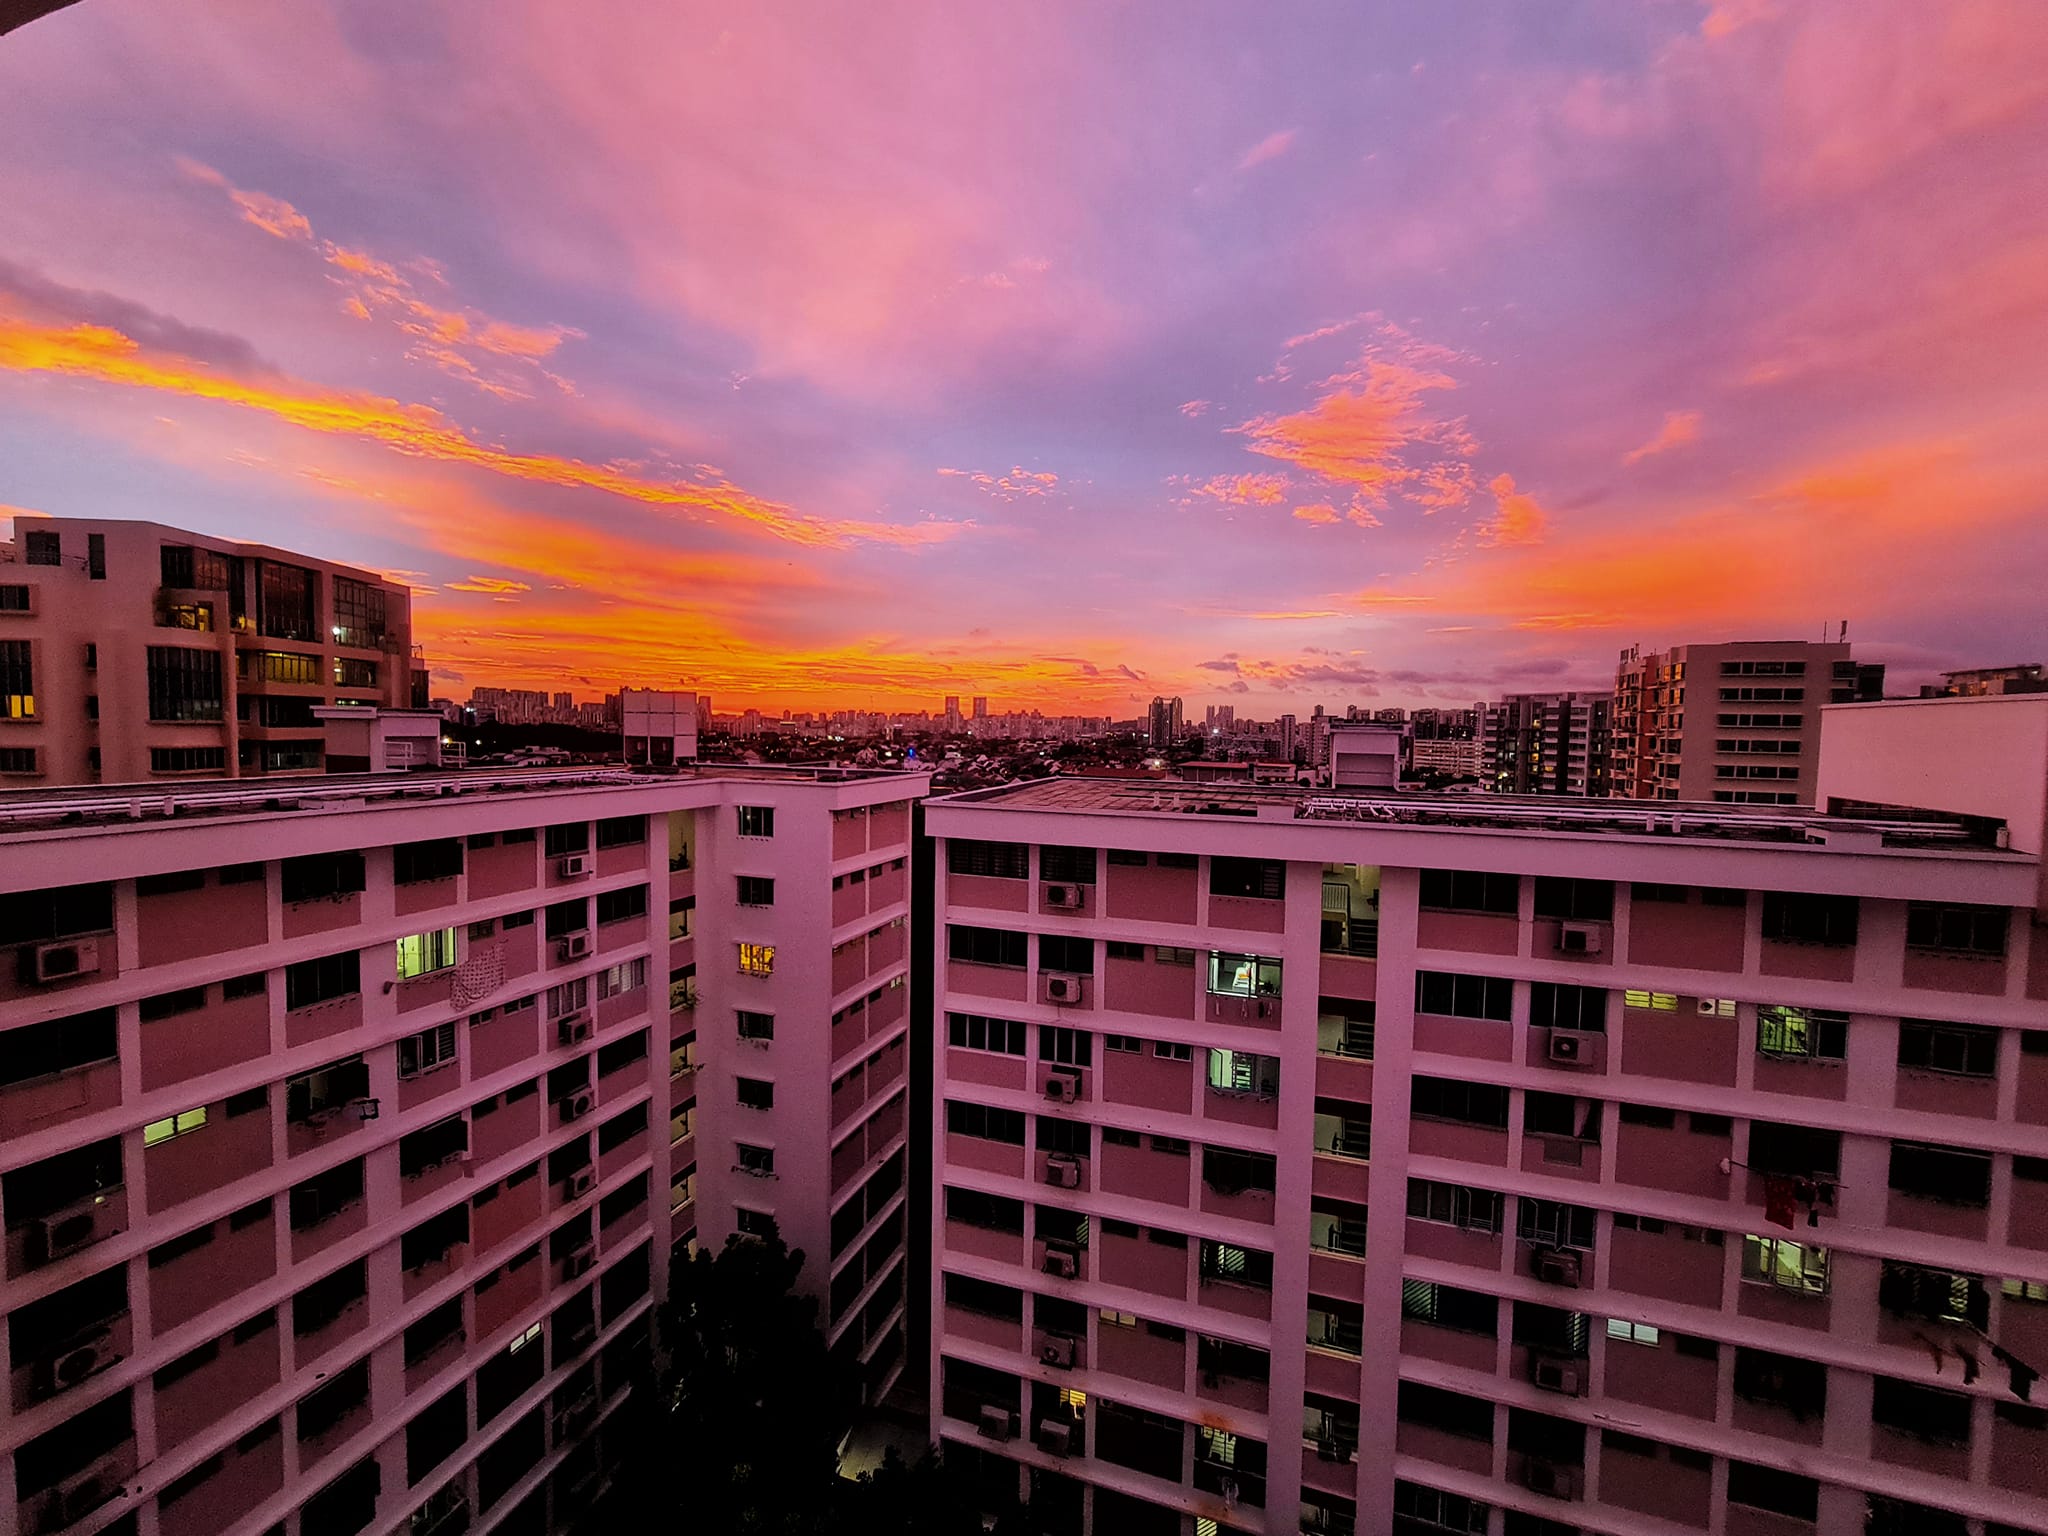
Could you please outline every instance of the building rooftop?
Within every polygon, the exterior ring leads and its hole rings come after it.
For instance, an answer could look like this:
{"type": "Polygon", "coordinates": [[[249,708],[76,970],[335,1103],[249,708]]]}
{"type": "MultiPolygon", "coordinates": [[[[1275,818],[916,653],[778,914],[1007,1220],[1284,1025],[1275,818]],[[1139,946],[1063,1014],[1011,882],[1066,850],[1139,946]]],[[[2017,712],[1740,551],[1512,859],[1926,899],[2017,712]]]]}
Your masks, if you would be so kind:
{"type": "Polygon", "coordinates": [[[537,768],[479,768],[234,780],[197,780],[166,784],[103,785],[0,792],[0,835],[65,827],[110,827],[124,824],[278,812],[353,811],[372,804],[471,796],[493,797],[575,789],[600,789],[688,780],[845,783],[923,775],[875,767],[701,763],[650,771],[615,764],[537,768]]]}
{"type": "Polygon", "coordinates": [[[962,793],[931,803],[1000,809],[1110,815],[1211,816],[1380,823],[1406,827],[1443,826],[1478,830],[1647,836],[1754,843],[1812,844],[1853,851],[1887,848],[2000,851],[2006,847],[2003,821],[1893,806],[1838,806],[1832,815],[1802,808],[1696,802],[1613,800],[1569,797],[1339,791],[1300,786],[1071,779],[1062,777],[962,793]]]}

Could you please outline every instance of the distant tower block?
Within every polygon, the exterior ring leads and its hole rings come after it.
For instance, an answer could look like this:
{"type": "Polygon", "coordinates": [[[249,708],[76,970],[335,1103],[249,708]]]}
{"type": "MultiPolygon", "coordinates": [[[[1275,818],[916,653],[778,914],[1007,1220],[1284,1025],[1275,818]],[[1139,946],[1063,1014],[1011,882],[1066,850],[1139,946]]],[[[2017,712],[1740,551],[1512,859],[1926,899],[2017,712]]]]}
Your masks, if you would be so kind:
{"type": "Polygon", "coordinates": [[[682,692],[624,688],[620,693],[625,762],[632,766],[663,767],[694,761],[697,755],[699,718],[696,695],[692,692],[682,692]]]}

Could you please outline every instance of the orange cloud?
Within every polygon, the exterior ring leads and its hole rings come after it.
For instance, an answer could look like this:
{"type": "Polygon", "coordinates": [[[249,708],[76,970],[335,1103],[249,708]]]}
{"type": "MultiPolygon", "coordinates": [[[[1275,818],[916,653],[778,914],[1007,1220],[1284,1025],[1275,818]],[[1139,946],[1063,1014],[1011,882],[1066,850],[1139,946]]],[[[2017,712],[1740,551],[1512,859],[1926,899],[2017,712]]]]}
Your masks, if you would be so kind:
{"type": "Polygon", "coordinates": [[[375,443],[407,456],[475,467],[521,480],[604,493],[642,504],[728,518],[796,544],[834,548],[864,542],[913,547],[952,537],[968,524],[930,521],[909,526],[808,517],[722,482],[700,485],[647,478],[618,469],[546,454],[516,452],[476,442],[434,410],[373,396],[323,389],[288,379],[246,383],[174,353],[147,353],[121,332],[100,326],[44,327],[0,313],[0,369],[83,379],[237,406],[311,431],[375,443]]]}
{"type": "Polygon", "coordinates": [[[1490,546],[1531,544],[1543,539],[1547,528],[1548,516],[1531,495],[1517,491],[1513,477],[1503,472],[1488,484],[1497,504],[1495,516],[1478,527],[1477,534],[1480,544],[1490,546]]]}
{"type": "Polygon", "coordinates": [[[1018,465],[1006,473],[998,474],[947,467],[940,468],[937,472],[942,477],[966,479],[999,501],[1013,501],[1021,497],[1044,497],[1056,494],[1060,482],[1057,474],[1049,471],[1027,471],[1018,465]]]}
{"type": "Polygon", "coordinates": [[[1342,520],[1335,508],[1328,504],[1310,504],[1297,507],[1291,512],[1294,518],[1308,523],[1322,525],[1335,524],[1342,520]]]}
{"type": "Polygon", "coordinates": [[[1648,441],[1623,455],[1623,463],[1632,465],[1644,459],[1698,440],[1703,415],[1697,410],[1667,412],[1657,432],[1648,441]]]}
{"type": "Polygon", "coordinates": [[[526,582],[498,577],[471,575],[466,580],[446,583],[446,590],[504,597],[532,591],[531,585],[526,582]]]}
{"type": "Polygon", "coordinates": [[[367,253],[329,245],[326,258],[329,263],[349,273],[389,283],[397,283],[401,280],[395,268],[367,253]]]}
{"type": "Polygon", "coordinates": [[[1268,506],[1278,504],[1284,499],[1291,481],[1283,474],[1248,473],[1236,475],[1218,475],[1191,487],[1193,495],[1240,506],[1268,506]]]}
{"type": "Polygon", "coordinates": [[[1287,415],[1254,418],[1231,430],[1248,437],[1250,450],[1283,461],[1320,478],[1348,486],[1377,502],[1390,487],[1415,479],[1419,471],[1402,460],[1403,451],[1422,441],[1464,447],[1462,425],[1434,420],[1422,408],[1426,393],[1454,388],[1456,382],[1443,373],[1423,371],[1401,363],[1369,358],[1357,372],[1342,376],[1347,383],[1323,395],[1307,409],[1287,415]]]}

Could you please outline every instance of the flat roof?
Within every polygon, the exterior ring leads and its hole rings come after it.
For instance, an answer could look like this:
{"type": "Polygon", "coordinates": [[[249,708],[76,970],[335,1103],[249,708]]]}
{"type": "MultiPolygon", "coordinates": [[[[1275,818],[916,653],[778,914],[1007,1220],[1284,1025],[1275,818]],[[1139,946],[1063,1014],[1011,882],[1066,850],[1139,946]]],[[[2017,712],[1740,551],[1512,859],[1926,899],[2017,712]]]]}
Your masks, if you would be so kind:
{"type": "Polygon", "coordinates": [[[871,767],[702,763],[655,772],[619,764],[425,769],[377,773],[204,780],[118,785],[90,785],[0,792],[0,837],[16,832],[280,812],[360,809],[370,804],[482,795],[491,797],[576,789],[609,789],[685,780],[844,783],[925,776],[920,772],[871,767]]]}
{"type": "Polygon", "coordinates": [[[932,806],[1128,816],[1204,816],[1369,823],[1409,827],[1437,826],[1553,834],[1644,834],[1725,842],[1998,851],[2005,845],[2002,821],[1903,807],[1857,807],[1838,815],[1797,807],[1563,796],[1350,791],[1315,787],[1161,780],[1139,781],[1058,777],[954,794],[931,801],[932,806]]]}

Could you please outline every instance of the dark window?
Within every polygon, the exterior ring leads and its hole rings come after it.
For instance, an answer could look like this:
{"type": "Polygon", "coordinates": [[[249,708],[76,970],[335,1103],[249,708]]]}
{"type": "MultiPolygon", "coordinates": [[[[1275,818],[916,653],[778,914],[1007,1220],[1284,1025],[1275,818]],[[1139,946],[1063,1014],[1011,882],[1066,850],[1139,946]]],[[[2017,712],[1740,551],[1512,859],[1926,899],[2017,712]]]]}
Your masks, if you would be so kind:
{"type": "Polygon", "coordinates": [[[1028,878],[1029,846],[1020,843],[988,842],[965,839],[949,839],[947,845],[948,873],[957,875],[1017,879],[1028,878]]]}
{"type": "Polygon", "coordinates": [[[1018,967],[1026,965],[1026,936],[1021,932],[957,925],[948,925],[948,959],[959,962],[1018,967]]]}
{"type": "Polygon", "coordinates": [[[1418,1118],[1445,1120],[1491,1128],[1505,1129],[1508,1117],[1508,1090],[1502,1086],[1451,1079],[1417,1076],[1411,1082],[1411,1113],[1418,1118]]]}
{"type": "Polygon", "coordinates": [[[0,945],[39,943],[112,930],[112,887],[107,882],[4,894],[0,894],[0,945]]]}
{"type": "Polygon", "coordinates": [[[646,840],[646,818],[641,816],[600,819],[596,824],[595,845],[599,850],[616,847],[642,845],[646,840]]]}
{"type": "Polygon", "coordinates": [[[1748,1161],[1750,1167],[1760,1172],[1799,1176],[1818,1174],[1833,1175],[1839,1171],[1840,1132],[1761,1121],[1751,1121],[1748,1161]]]}
{"type": "Polygon", "coordinates": [[[1041,849],[1041,877],[1048,882],[1091,884],[1096,880],[1096,849],[1048,844],[1041,849]]]}
{"type": "Polygon", "coordinates": [[[1771,1512],[1809,1523],[1818,1521],[1819,1483],[1813,1478],[1771,1467],[1731,1459],[1728,1465],[1727,1495],[1730,1502],[1771,1512]]]}
{"type": "Polygon", "coordinates": [[[1083,975],[1093,975],[1094,941],[1087,938],[1047,934],[1040,937],[1040,969],[1083,975]]]}
{"type": "Polygon", "coordinates": [[[61,536],[58,532],[46,530],[30,530],[23,533],[24,564],[35,566],[62,566],[61,536]]]}
{"type": "Polygon", "coordinates": [[[1770,940],[1840,946],[1853,945],[1857,939],[1859,904],[1855,896],[1827,896],[1797,893],[1765,892],[1763,910],[1763,937],[1770,940]]]}
{"type": "Polygon", "coordinates": [[[0,719],[33,719],[37,714],[36,692],[34,683],[32,643],[26,639],[0,640],[0,719]]]}
{"type": "Polygon", "coordinates": [[[1210,862],[1210,890],[1212,895],[1230,897],[1278,900],[1284,896],[1286,866],[1282,861],[1217,857],[1210,862]]]}
{"type": "Polygon", "coordinates": [[[1989,1203],[1992,1162],[1988,1154],[1956,1148],[1914,1142],[1896,1141],[1891,1148],[1889,1183],[1892,1189],[1910,1195],[1961,1206],[1982,1208],[1989,1203]]]}
{"type": "Polygon", "coordinates": [[[2000,1031],[1988,1027],[1905,1018],[1900,1024],[1898,1063],[1903,1067],[1966,1076],[1989,1078],[1995,1075],[2000,1031]]]}
{"type": "MultiPolygon", "coordinates": [[[[9,1086],[115,1058],[117,1050],[116,1012],[110,1007],[10,1030],[0,1035],[0,1086],[9,1086]]],[[[9,1202],[9,1217],[19,1214],[9,1202]]]]}
{"type": "Polygon", "coordinates": [[[283,900],[290,903],[334,897],[362,891],[365,887],[365,860],[360,852],[349,851],[336,853],[309,855],[284,859],[281,863],[281,884],[283,900]]]}
{"type": "Polygon", "coordinates": [[[588,903],[581,897],[554,903],[545,908],[545,933],[550,940],[583,931],[589,926],[588,903]]]}
{"type": "Polygon", "coordinates": [[[360,992],[359,952],[350,951],[295,963],[285,966],[285,994],[287,1011],[340,997],[360,992]]]}
{"type": "Polygon", "coordinates": [[[948,1044],[958,1048],[989,1051],[1018,1056],[1025,1053],[1025,1025],[1021,1022],[974,1015],[948,1014],[948,1044]]]}
{"type": "Polygon", "coordinates": [[[1025,1144],[1025,1116],[1019,1111],[948,1099],[946,1106],[946,1128],[949,1133],[963,1135],[1021,1146],[1025,1144]]]}
{"type": "Polygon", "coordinates": [[[544,829],[543,842],[543,853],[550,858],[586,852],[589,847],[590,827],[587,822],[553,825],[544,829]]]}
{"type": "Polygon", "coordinates": [[[1512,916],[1518,912],[1519,876],[1480,871],[1425,869],[1420,872],[1419,905],[1429,909],[1486,913],[1512,916]]]}
{"type": "Polygon", "coordinates": [[[1417,972],[1415,1008],[1417,1012],[1505,1022],[1511,1019],[1513,983],[1508,979],[1432,972],[1417,972]]]}
{"type": "Polygon", "coordinates": [[[601,924],[624,921],[645,916],[648,909],[649,889],[646,884],[598,893],[596,897],[596,920],[601,924]]]}
{"type": "Polygon", "coordinates": [[[386,624],[386,594],[381,587],[337,575],[332,584],[333,621],[332,634],[336,645],[365,649],[380,649],[384,643],[386,624]]]}
{"type": "Polygon", "coordinates": [[[1607,994],[1604,988],[1538,982],[1531,984],[1531,1026],[1603,1032],[1607,1009],[1607,994]]]}
{"type": "Polygon", "coordinates": [[[405,885],[454,878],[464,869],[464,849],[460,838],[448,838],[397,845],[393,850],[395,884],[405,885]]]}
{"type": "Polygon", "coordinates": [[[308,642],[319,639],[315,616],[315,575],[311,570],[271,560],[258,560],[257,565],[257,624],[259,633],[267,637],[308,642]]]}
{"type": "Polygon", "coordinates": [[[1879,1375],[1873,1379],[1871,1422],[1935,1444],[1962,1445],[1969,1443],[1973,1398],[1963,1393],[1945,1391],[1879,1375]]]}
{"type": "Polygon", "coordinates": [[[1983,957],[2002,957],[2006,952],[2009,912],[2001,907],[1912,902],[1907,907],[1907,945],[1912,948],[1983,957]]]}
{"type": "Polygon", "coordinates": [[[150,747],[150,770],[158,773],[215,772],[222,771],[225,766],[225,748],[213,747],[150,747]]]}
{"type": "Polygon", "coordinates": [[[736,878],[738,904],[743,906],[768,907],[775,903],[775,882],[773,878],[741,875],[736,878]]]}
{"type": "Polygon", "coordinates": [[[146,670],[149,718],[153,721],[217,721],[223,718],[223,677],[220,652],[179,647],[150,646],[146,648],[146,670]]]}
{"type": "Polygon", "coordinates": [[[1403,1316],[1491,1338],[1497,1336],[1499,1300],[1488,1294],[1425,1281],[1403,1280],[1401,1310],[1403,1316]]]}
{"type": "Polygon", "coordinates": [[[1570,921],[1607,921],[1611,919],[1613,906],[1613,883],[1605,880],[1538,876],[1535,881],[1534,912],[1537,918],[1570,921]]]}
{"type": "Polygon", "coordinates": [[[1419,1382],[1401,1381],[1398,1388],[1397,1415],[1400,1422],[1435,1429],[1465,1438],[1491,1441],[1494,1424],[1494,1406],[1491,1402],[1419,1382]]]}
{"type": "Polygon", "coordinates": [[[367,1295],[366,1262],[360,1259],[313,1283],[296,1294],[292,1301],[294,1335],[301,1337],[320,1331],[367,1295]]]}
{"type": "Polygon", "coordinates": [[[736,830],[740,837],[773,837],[775,812],[772,806],[738,806],[736,810],[736,830]]]}

